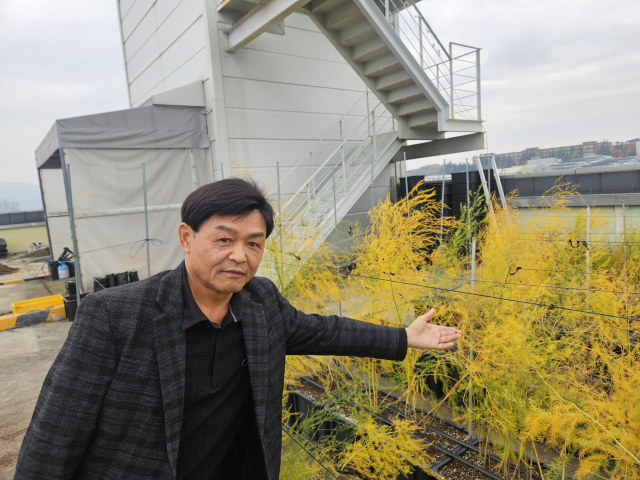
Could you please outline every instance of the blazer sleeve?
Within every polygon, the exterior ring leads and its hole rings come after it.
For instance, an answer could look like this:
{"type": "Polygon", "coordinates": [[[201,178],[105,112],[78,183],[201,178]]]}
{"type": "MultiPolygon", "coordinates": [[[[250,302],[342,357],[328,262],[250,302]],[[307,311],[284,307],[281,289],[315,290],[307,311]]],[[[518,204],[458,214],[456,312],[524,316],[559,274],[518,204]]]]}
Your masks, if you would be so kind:
{"type": "Polygon", "coordinates": [[[285,326],[286,336],[287,354],[296,355],[304,354],[367,357],[401,361],[405,358],[407,350],[407,334],[404,328],[387,327],[340,316],[324,316],[316,314],[307,314],[294,308],[280,293],[274,285],[279,306],[285,326]]]}
{"type": "Polygon", "coordinates": [[[66,340],[46,377],[19,453],[14,479],[44,480],[73,478],[94,430],[104,397],[108,389],[117,366],[116,351],[110,327],[106,304],[100,296],[88,295],[81,303],[66,340]]]}

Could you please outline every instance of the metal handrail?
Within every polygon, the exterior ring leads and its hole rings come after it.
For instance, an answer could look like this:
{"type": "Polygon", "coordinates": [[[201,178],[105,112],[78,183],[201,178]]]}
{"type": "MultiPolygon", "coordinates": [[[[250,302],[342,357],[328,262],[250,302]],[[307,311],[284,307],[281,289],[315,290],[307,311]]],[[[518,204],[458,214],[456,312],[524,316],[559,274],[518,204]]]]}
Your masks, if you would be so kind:
{"type": "MultiPolygon", "coordinates": [[[[362,96],[359,97],[356,101],[349,109],[346,113],[341,116],[338,122],[334,123],[327,133],[311,147],[310,151],[312,151],[319,145],[323,142],[329,141],[329,136],[336,126],[340,124],[349,114],[355,106],[359,104],[362,99],[369,93],[365,92],[362,96]]],[[[281,180],[283,182],[294,172],[307,157],[307,154],[301,158],[281,180]]],[[[269,195],[272,195],[277,189],[277,185],[269,191],[269,195]]]]}

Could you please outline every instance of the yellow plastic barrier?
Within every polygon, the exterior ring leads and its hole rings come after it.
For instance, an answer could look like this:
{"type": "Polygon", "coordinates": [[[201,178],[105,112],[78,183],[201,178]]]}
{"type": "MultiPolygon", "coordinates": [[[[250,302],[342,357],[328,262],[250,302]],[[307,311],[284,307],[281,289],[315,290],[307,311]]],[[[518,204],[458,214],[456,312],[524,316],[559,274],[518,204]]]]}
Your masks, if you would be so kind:
{"type": "Polygon", "coordinates": [[[36,310],[40,310],[60,305],[64,306],[64,301],[62,295],[55,295],[51,296],[43,297],[33,299],[15,302],[12,303],[13,314],[20,314],[36,310]]]}

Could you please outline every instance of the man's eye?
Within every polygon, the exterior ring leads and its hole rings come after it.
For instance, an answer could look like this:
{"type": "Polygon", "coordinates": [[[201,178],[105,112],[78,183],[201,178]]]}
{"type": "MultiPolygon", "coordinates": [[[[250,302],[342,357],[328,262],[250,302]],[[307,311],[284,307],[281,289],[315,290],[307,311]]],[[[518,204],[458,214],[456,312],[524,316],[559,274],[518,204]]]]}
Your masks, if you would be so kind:
{"type": "Polygon", "coordinates": [[[223,238],[218,241],[225,243],[231,241],[231,240],[227,238],[223,238]]]}

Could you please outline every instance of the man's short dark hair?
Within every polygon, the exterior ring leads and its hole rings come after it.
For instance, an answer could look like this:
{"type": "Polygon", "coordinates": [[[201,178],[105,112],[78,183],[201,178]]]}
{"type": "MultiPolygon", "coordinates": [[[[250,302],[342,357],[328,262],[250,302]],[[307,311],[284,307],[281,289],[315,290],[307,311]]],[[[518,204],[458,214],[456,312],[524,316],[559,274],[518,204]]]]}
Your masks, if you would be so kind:
{"type": "Polygon", "coordinates": [[[213,216],[233,216],[244,217],[256,210],[261,213],[266,223],[266,237],[268,238],[273,229],[274,221],[274,211],[261,188],[253,182],[238,178],[230,178],[203,185],[187,196],[182,206],[181,211],[182,222],[186,223],[196,233],[202,224],[209,218],[213,216]]]}

